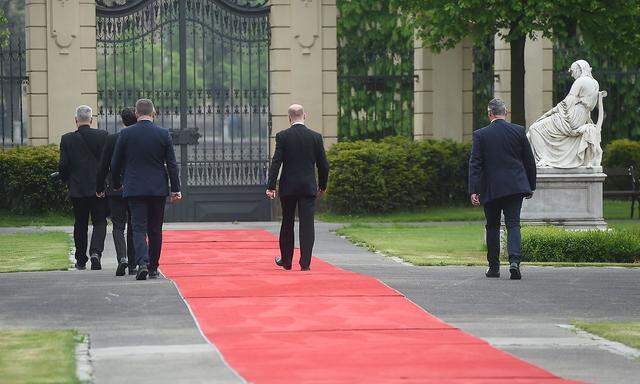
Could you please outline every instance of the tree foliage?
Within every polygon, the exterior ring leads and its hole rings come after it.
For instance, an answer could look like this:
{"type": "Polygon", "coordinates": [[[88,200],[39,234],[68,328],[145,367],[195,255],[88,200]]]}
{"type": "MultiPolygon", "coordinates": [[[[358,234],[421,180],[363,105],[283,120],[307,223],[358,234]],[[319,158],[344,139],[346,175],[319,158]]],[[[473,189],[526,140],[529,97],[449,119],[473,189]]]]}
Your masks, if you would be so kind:
{"type": "Polygon", "coordinates": [[[391,5],[409,16],[409,24],[413,26],[424,43],[437,52],[454,46],[467,36],[473,39],[476,44],[481,44],[485,37],[497,34],[506,41],[511,43],[512,49],[511,67],[512,71],[511,83],[512,93],[512,118],[517,122],[524,123],[524,42],[527,36],[534,38],[537,32],[541,32],[543,36],[557,40],[573,36],[580,36],[582,44],[592,52],[604,52],[622,62],[632,65],[640,61],[640,3],[636,0],[539,0],[526,2],[518,0],[429,0],[391,0],[391,5]]]}

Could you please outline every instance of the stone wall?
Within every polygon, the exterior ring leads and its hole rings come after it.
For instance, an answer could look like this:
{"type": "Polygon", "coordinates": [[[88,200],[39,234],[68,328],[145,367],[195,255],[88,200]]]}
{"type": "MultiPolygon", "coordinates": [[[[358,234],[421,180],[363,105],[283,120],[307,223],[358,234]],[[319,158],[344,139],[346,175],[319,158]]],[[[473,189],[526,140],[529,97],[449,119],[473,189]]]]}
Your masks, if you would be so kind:
{"type": "Polygon", "coordinates": [[[95,30],[95,2],[91,0],[26,0],[26,18],[27,56],[26,69],[29,80],[27,103],[29,130],[28,135],[30,145],[58,144],[62,134],[75,130],[74,119],[75,108],[81,104],[86,104],[95,109],[97,104],[96,53],[95,30]]]}

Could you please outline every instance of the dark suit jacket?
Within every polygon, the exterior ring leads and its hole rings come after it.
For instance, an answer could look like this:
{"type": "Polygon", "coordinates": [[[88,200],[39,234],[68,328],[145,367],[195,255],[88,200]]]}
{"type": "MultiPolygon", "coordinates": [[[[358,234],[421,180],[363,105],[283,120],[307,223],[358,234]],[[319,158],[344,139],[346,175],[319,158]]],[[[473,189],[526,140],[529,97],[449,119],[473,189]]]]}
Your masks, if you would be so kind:
{"type": "Polygon", "coordinates": [[[280,196],[316,196],[318,189],[326,190],[328,181],[329,167],[324,148],[322,135],[311,130],[302,124],[294,124],[289,128],[276,134],[276,145],[269,173],[268,189],[275,190],[279,170],[282,164],[282,171],[279,184],[279,189],[280,196]],[[318,172],[318,179],[316,182],[316,167],[318,172]]]}
{"type": "Polygon", "coordinates": [[[480,195],[480,200],[482,204],[502,197],[519,194],[526,195],[530,194],[536,189],[536,167],[534,157],[523,127],[500,119],[493,121],[490,125],[474,132],[472,151],[469,163],[469,194],[476,193],[480,195]]]}
{"type": "Polygon", "coordinates": [[[111,161],[115,147],[116,142],[119,136],[119,133],[115,133],[107,136],[100,160],[98,168],[96,184],[96,191],[101,192],[105,191],[108,196],[122,196],[122,192],[113,190],[113,181],[110,172],[111,161]]]}
{"type": "Polygon", "coordinates": [[[114,188],[117,189],[124,184],[123,197],[148,196],[165,196],[169,194],[168,180],[170,180],[172,192],[180,192],[180,182],[172,140],[169,131],[156,125],[150,121],[143,120],[122,130],[117,139],[111,163],[111,170],[114,188]]]}
{"type": "Polygon", "coordinates": [[[88,124],[79,127],[76,131],[64,134],[61,139],[60,146],[60,158],[58,168],[61,180],[67,183],[70,197],[76,198],[85,197],[95,197],[95,192],[96,178],[98,163],[107,135],[106,131],[91,128],[88,124]]]}

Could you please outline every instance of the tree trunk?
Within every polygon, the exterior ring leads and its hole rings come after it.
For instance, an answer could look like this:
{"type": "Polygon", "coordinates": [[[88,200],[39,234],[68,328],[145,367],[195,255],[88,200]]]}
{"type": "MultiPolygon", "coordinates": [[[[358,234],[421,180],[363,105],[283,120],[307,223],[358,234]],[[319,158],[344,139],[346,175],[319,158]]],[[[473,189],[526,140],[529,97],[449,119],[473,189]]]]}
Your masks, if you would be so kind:
{"type": "Polygon", "coordinates": [[[511,66],[511,122],[524,126],[526,125],[525,112],[525,49],[526,35],[521,35],[510,42],[511,52],[510,62],[511,66]]]}

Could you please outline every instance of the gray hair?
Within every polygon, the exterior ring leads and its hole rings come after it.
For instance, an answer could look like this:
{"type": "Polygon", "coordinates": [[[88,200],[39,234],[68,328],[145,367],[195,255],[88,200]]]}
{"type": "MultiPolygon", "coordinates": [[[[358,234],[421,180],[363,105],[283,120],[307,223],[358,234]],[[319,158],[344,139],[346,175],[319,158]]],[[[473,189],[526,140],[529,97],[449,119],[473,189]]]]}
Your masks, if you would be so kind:
{"type": "Polygon", "coordinates": [[[289,117],[292,121],[296,121],[302,119],[304,115],[304,110],[302,106],[298,104],[294,104],[289,107],[288,111],[288,115],[289,117]]]}
{"type": "Polygon", "coordinates": [[[135,110],[139,117],[140,116],[150,116],[154,114],[155,110],[154,105],[152,101],[148,99],[140,99],[136,102],[135,106],[135,110]]]}
{"type": "Polygon", "coordinates": [[[507,108],[505,102],[499,98],[493,98],[488,104],[488,112],[495,116],[505,116],[507,112],[507,108]]]}
{"type": "Polygon", "coordinates": [[[75,116],[78,122],[90,122],[92,119],[92,108],[86,105],[81,105],[76,108],[75,116]]]}

